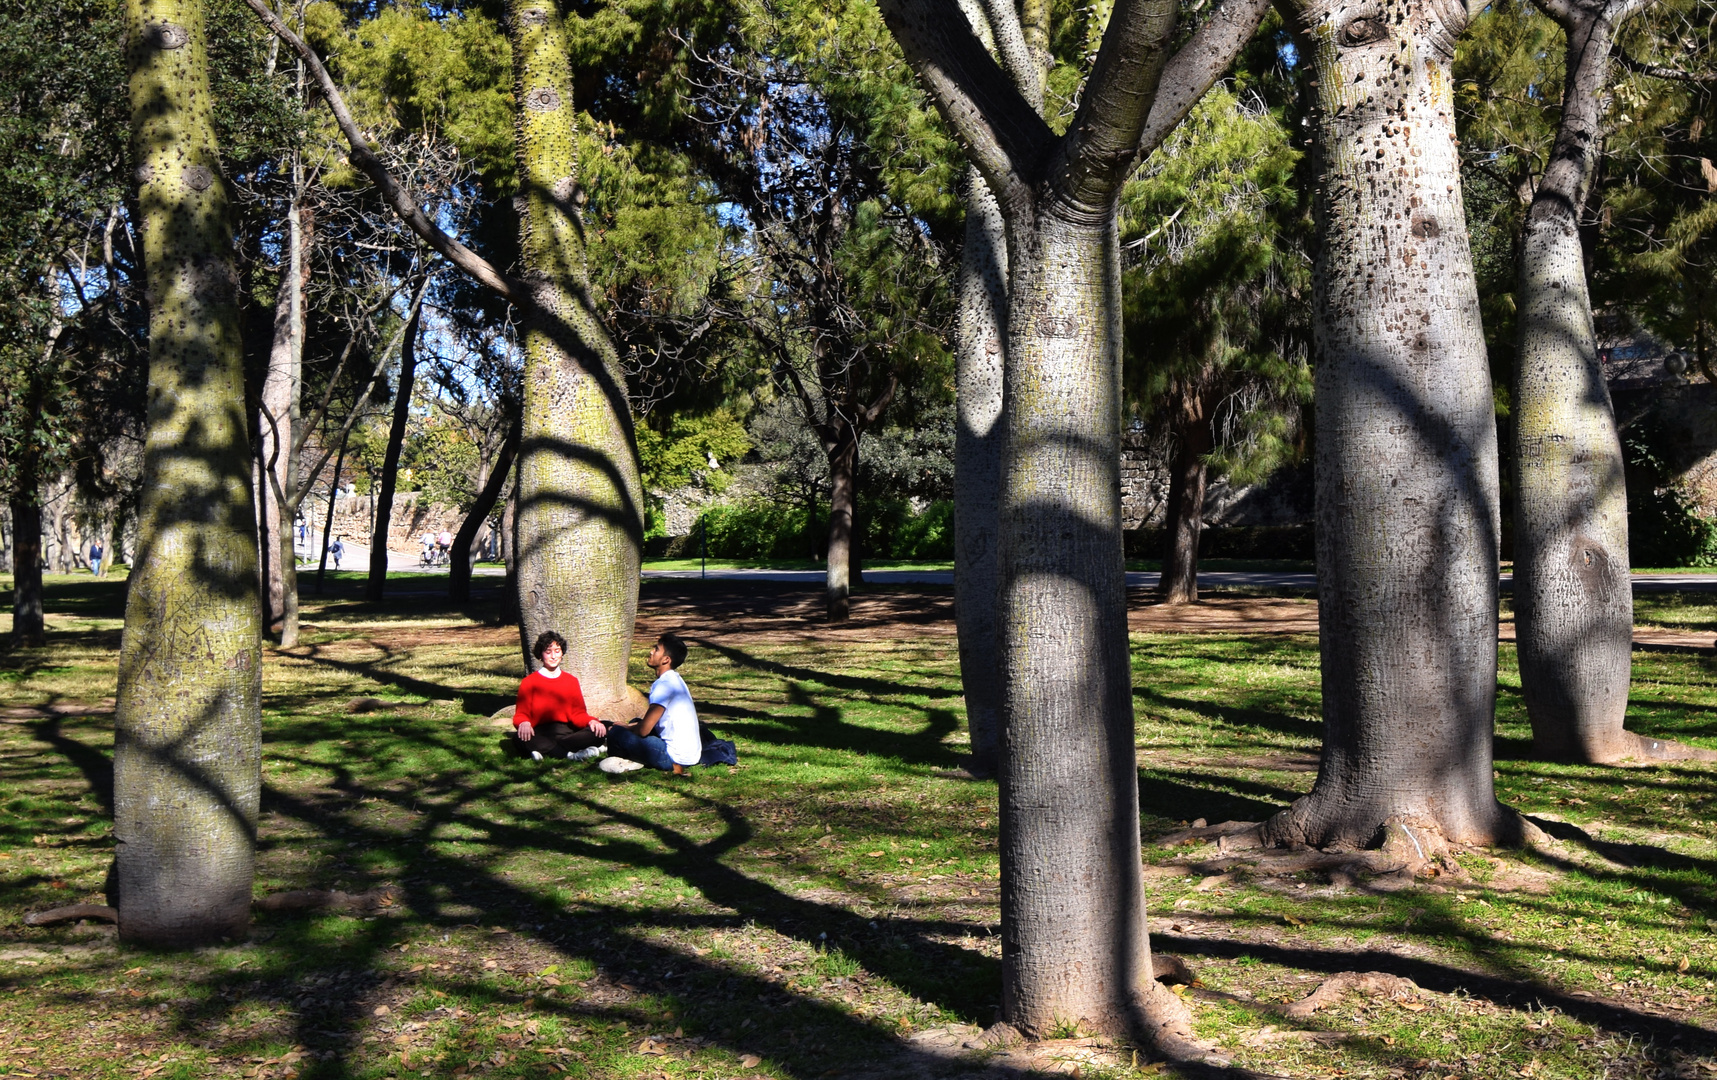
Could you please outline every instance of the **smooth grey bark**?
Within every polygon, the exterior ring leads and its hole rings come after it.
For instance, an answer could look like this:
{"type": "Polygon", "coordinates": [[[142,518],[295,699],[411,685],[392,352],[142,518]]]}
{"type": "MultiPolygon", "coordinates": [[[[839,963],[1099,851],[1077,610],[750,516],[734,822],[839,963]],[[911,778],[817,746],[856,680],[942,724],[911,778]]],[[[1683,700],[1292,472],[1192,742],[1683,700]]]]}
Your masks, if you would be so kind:
{"type": "Polygon", "coordinates": [[[1006,341],[1007,285],[1005,224],[995,199],[980,174],[968,169],[965,236],[957,285],[959,310],[956,346],[955,533],[955,605],[960,666],[972,757],[970,769],[976,775],[993,776],[998,765],[1002,695],[997,556],[1001,472],[1003,355],[1006,341]]]}
{"type": "Polygon", "coordinates": [[[401,367],[381,473],[372,530],[366,599],[377,602],[384,597],[388,565],[388,543],[391,521],[391,511],[413,390],[421,309],[416,308],[409,318],[401,345],[401,367]]]}
{"type": "MultiPolygon", "coordinates": [[[[1008,249],[1002,212],[981,172],[973,168],[966,179],[966,232],[959,275],[956,356],[955,582],[957,634],[974,774],[993,775],[997,764],[1003,675],[999,648],[997,543],[1001,455],[1002,355],[1006,345],[1008,249]]],[[[1141,159],[1154,150],[1228,67],[1269,8],[1269,0],[1232,0],[1221,5],[1166,65],[1137,147],[1141,159]]],[[[1018,12],[1008,0],[984,0],[979,11],[966,4],[966,18],[1031,108],[1042,110],[1044,65],[1047,60],[1047,7],[1029,2],[1018,12]]]]}
{"type": "Polygon", "coordinates": [[[1066,135],[1056,137],[985,49],[951,0],[883,0],[882,11],[893,35],[995,195],[1006,224],[1010,280],[1004,369],[1004,448],[998,546],[1004,685],[1000,794],[1003,1017],[1031,1036],[1071,1020],[1099,1030],[1125,1030],[1176,1055],[1196,1053],[1184,1007],[1154,983],[1145,928],[1119,501],[1120,392],[1119,261],[1114,201],[1135,160],[1175,16],[1173,3],[1120,0],[1066,135]]]}
{"type": "Polygon", "coordinates": [[[1595,338],[1579,224],[1600,149],[1602,114],[1615,34],[1622,21],[1644,6],[1642,0],[1581,3],[1576,0],[1545,0],[1540,5],[1566,32],[1566,69],[1561,116],[1549,162],[1528,210],[1521,240],[1515,410],[1516,495],[1514,589],[1521,680],[1537,757],[1602,763],[1633,756],[1672,757],[1672,746],[1624,731],[1630,681],[1633,619],[1623,455],[1595,338]]]}
{"type": "Polygon", "coordinates": [[[259,402],[259,473],[256,498],[259,510],[260,575],[263,587],[264,623],[269,633],[283,633],[286,621],[286,577],[296,569],[290,538],[294,520],[281,495],[291,492],[294,479],[291,450],[294,440],[303,334],[304,272],[304,234],[296,192],[288,205],[285,254],[280,271],[280,284],[275,308],[271,346],[259,402]]]}
{"type": "Polygon", "coordinates": [[[1468,844],[1514,840],[1519,820],[1493,797],[1492,736],[1495,689],[1499,518],[1497,444],[1488,369],[1462,202],[1449,66],[1468,13],[1448,0],[1398,0],[1382,10],[1313,0],[1281,5],[1315,77],[1315,212],[1320,239],[1314,274],[1316,501],[1324,735],[1322,763],[1313,791],[1264,825],[1267,842],[1364,847],[1394,821],[1468,844]]]}

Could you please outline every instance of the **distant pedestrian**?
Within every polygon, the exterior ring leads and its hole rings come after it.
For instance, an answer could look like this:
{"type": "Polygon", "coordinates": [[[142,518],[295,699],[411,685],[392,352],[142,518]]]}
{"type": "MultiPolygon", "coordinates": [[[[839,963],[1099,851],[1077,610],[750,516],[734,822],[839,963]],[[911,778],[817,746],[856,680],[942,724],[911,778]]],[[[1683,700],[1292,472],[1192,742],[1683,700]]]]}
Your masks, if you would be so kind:
{"type": "Polygon", "coordinates": [[[336,537],[329,547],[328,552],[334,563],[336,570],[340,570],[340,563],[344,550],[344,546],[342,542],[343,537],[336,537]]]}
{"type": "Polygon", "coordinates": [[[93,575],[100,576],[102,561],[104,557],[104,550],[99,540],[92,543],[89,550],[89,565],[93,575]]]}

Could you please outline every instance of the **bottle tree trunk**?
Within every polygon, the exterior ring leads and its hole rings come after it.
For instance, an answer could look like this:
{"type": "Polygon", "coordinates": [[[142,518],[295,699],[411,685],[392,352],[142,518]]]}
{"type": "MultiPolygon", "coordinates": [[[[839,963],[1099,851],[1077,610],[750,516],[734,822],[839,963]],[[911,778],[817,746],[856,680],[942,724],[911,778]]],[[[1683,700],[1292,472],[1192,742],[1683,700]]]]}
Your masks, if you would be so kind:
{"type": "Polygon", "coordinates": [[[260,783],[260,630],[255,539],[231,212],[213,131],[203,10],[196,0],[128,0],[126,7],[130,95],[144,268],[151,301],[149,382],[138,549],[128,595],[118,680],[114,781],[119,928],[121,939],[153,947],[182,947],[242,936],[248,928],[260,783]]]}
{"type": "Polygon", "coordinates": [[[517,445],[516,437],[510,435],[504,443],[479,496],[464,519],[453,543],[449,577],[449,597],[455,603],[468,603],[470,596],[470,584],[475,556],[474,547],[478,532],[491,513],[508,481],[517,445]]]}
{"type": "Polygon", "coordinates": [[[1182,380],[1177,388],[1178,400],[1174,427],[1178,448],[1172,470],[1166,508],[1164,551],[1158,594],[1164,604],[1190,604],[1198,601],[1197,571],[1208,470],[1207,458],[1213,447],[1213,440],[1202,394],[1195,380],[1182,380]]]}
{"type": "Polygon", "coordinates": [[[857,430],[837,418],[831,422],[832,440],[827,454],[830,474],[830,505],[828,539],[826,551],[826,614],[830,622],[842,622],[850,617],[852,550],[855,544],[854,527],[858,457],[857,430]]]}
{"type": "Polygon", "coordinates": [[[1001,620],[1005,724],[1000,769],[1000,835],[1004,1018],[1025,1032],[1040,1035],[1071,1019],[1100,1030],[1125,1031],[1152,981],[1143,905],[1135,751],[1119,494],[1121,413],[1120,266],[1113,211],[1093,223],[1050,209],[1011,223],[1008,239],[1013,258],[1004,380],[1009,390],[1000,513],[1001,620]]]}
{"type": "Polygon", "coordinates": [[[969,168],[966,181],[966,229],[957,285],[959,317],[956,345],[955,534],[955,605],[961,675],[971,748],[970,772],[983,776],[994,775],[998,763],[1002,680],[998,603],[997,548],[1001,470],[1003,357],[1006,343],[1007,284],[1005,223],[993,194],[977,170],[969,168]]]}
{"type": "Polygon", "coordinates": [[[384,596],[387,578],[391,513],[404,437],[409,419],[409,408],[414,385],[417,342],[422,308],[414,308],[402,340],[400,373],[379,482],[373,521],[366,599],[379,602],[384,596]]]}
{"type": "Polygon", "coordinates": [[[509,13],[518,115],[516,140],[522,201],[521,250],[526,279],[535,299],[524,320],[525,361],[517,516],[517,578],[522,650],[527,668],[536,666],[529,647],[543,630],[559,630],[570,642],[564,666],[579,678],[589,710],[605,720],[639,716],[644,697],[625,683],[636,616],[643,527],[642,491],[626,390],[616,351],[598,322],[588,284],[577,206],[583,197],[576,182],[575,120],[566,32],[554,0],[510,0],[509,13]]]}
{"type": "Polygon", "coordinates": [[[1671,757],[1678,747],[1624,731],[1630,681],[1633,618],[1623,457],[1608,390],[1597,352],[1579,224],[1599,149],[1604,91],[1618,15],[1636,3],[1548,5],[1567,33],[1566,80],[1555,146],[1527,214],[1521,244],[1515,413],[1517,479],[1514,582],[1520,674],[1537,756],[1556,760],[1606,763],[1630,756],[1671,757]]]}
{"type": "Polygon", "coordinates": [[[1467,15],[1457,4],[1410,0],[1379,12],[1313,0],[1287,9],[1316,78],[1315,135],[1320,158],[1314,203],[1320,237],[1314,280],[1317,524],[1324,739],[1321,768],[1312,792],[1264,825],[1267,842],[1365,846],[1391,821],[1432,830],[1464,843],[1510,840],[1519,820],[1497,803],[1493,793],[1492,736],[1495,685],[1499,516],[1496,428],[1460,187],[1449,64],[1467,15]]]}
{"type": "Polygon", "coordinates": [[[39,646],[45,643],[45,624],[43,602],[41,507],[36,496],[36,487],[33,481],[26,483],[20,470],[20,492],[9,501],[13,525],[14,605],[12,641],[17,646],[39,646]]]}

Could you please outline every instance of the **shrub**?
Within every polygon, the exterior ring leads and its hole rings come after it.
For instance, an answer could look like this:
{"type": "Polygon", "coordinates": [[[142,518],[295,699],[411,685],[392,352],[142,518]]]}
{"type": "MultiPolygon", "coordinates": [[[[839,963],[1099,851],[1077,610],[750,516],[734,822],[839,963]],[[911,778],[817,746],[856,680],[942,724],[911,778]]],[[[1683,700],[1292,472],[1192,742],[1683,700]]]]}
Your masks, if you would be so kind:
{"type": "Polygon", "coordinates": [[[804,507],[764,502],[759,500],[712,507],[701,513],[692,535],[691,550],[697,551],[697,531],[707,530],[707,554],[713,558],[735,559],[816,557],[826,541],[827,513],[820,507],[809,515],[804,507]]]}

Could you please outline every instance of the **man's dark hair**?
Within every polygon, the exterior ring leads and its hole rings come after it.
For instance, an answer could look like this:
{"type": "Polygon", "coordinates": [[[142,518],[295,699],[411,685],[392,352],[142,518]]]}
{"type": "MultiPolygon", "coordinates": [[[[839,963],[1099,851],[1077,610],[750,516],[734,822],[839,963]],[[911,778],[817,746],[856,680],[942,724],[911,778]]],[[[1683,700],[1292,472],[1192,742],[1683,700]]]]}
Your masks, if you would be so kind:
{"type": "Polygon", "coordinates": [[[538,636],[532,650],[533,656],[540,660],[545,650],[550,643],[558,644],[564,654],[566,650],[566,639],[556,631],[546,631],[538,636]]]}
{"type": "Polygon", "coordinates": [[[662,635],[658,638],[658,642],[666,652],[670,660],[672,668],[677,669],[684,661],[687,655],[687,644],[676,635],[670,632],[662,635]]]}

